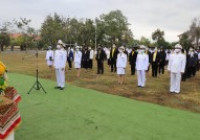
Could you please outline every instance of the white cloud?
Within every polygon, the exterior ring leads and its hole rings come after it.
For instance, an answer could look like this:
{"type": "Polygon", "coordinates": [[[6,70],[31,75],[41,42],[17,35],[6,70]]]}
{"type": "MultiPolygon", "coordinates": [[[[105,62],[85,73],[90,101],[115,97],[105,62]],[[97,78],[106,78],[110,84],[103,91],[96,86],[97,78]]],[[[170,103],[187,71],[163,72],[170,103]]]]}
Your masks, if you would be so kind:
{"type": "Polygon", "coordinates": [[[161,0],[92,0],[31,0],[0,0],[1,5],[0,14],[0,22],[11,20],[15,18],[17,19],[20,17],[25,17],[32,20],[31,25],[37,28],[39,28],[41,24],[44,20],[46,16],[55,12],[62,15],[66,17],[89,18],[93,18],[93,19],[103,13],[108,13],[109,11],[118,9],[122,11],[124,15],[128,18],[129,23],[131,23],[130,27],[133,31],[136,38],[143,36],[150,38],[153,31],[154,31],[158,28],[165,31],[166,40],[170,41],[174,41],[178,40],[177,35],[187,30],[188,29],[192,19],[195,17],[200,16],[200,1],[198,0],[161,0]]]}

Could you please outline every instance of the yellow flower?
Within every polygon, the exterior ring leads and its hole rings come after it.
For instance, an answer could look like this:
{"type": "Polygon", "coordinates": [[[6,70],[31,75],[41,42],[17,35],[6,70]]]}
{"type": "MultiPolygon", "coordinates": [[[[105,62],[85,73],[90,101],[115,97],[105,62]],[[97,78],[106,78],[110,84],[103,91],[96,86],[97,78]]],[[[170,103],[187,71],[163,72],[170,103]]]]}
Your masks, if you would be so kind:
{"type": "Polygon", "coordinates": [[[6,66],[0,61],[0,76],[4,74],[6,70],[6,66]]]}

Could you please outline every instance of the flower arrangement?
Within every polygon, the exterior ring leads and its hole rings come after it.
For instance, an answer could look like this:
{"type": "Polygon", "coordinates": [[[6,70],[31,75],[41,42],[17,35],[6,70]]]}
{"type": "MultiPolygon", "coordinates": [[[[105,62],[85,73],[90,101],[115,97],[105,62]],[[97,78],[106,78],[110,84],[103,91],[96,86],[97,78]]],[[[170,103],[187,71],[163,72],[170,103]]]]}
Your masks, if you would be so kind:
{"type": "Polygon", "coordinates": [[[0,60],[0,94],[4,94],[4,90],[6,89],[7,85],[7,80],[6,71],[6,67],[0,60]]]}

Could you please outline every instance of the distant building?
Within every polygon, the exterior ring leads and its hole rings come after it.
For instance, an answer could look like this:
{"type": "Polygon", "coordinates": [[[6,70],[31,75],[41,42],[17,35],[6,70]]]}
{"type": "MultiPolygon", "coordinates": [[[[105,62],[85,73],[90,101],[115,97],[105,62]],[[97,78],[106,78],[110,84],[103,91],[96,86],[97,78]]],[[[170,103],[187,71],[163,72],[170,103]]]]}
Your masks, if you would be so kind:
{"type": "MultiPolygon", "coordinates": [[[[9,35],[11,39],[16,39],[22,36],[24,34],[18,33],[10,33],[9,35]]],[[[13,50],[11,51],[16,50],[20,50],[21,48],[21,46],[8,46],[4,48],[4,49],[8,50],[13,50]]],[[[41,40],[41,37],[37,35],[30,35],[32,36],[34,41],[38,41],[41,40]]]]}
{"type": "MultiPolygon", "coordinates": [[[[11,39],[15,39],[23,35],[20,33],[10,33],[9,35],[11,39]]],[[[41,40],[41,37],[37,35],[31,35],[35,38],[32,38],[36,41],[41,40]]]]}
{"type": "Polygon", "coordinates": [[[15,39],[23,35],[19,33],[12,33],[8,35],[11,37],[9,38],[15,39]]]}

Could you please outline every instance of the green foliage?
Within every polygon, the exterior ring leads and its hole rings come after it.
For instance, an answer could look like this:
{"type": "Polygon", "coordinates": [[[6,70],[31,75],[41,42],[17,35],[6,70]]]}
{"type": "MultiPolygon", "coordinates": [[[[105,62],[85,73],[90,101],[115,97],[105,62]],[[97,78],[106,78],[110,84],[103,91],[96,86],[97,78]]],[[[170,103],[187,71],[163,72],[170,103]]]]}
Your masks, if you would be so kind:
{"type": "Polygon", "coordinates": [[[151,46],[151,43],[149,39],[144,37],[141,37],[140,42],[139,40],[140,44],[147,46],[151,46]]]}
{"type": "Polygon", "coordinates": [[[182,34],[182,35],[179,41],[180,43],[183,47],[183,48],[187,50],[191,47],[192,47],[192,41],[189,37],[187,33],[186,33],[182,34]]]}
{"type": "Polygon", "coordinates": [[[31,21],[30,19],[22,18],[20,18],[19,21],[15,21],[15,25],[16,25],[20,32],[21,36],[20,36],[17,38],[12,40],[11,44],[13,45],[17,45],[21,47],[20,48],[22,51],[27,49],[28,48],[33,48],[37,47],[36,43],[35,42],[36,33],[35,29],[29,26],[29,24],[31,21]]]}
{"type": "Polygon", "coordinates": [[[200,34],[200,17],[198,18],[193,19],[192,23],[190,27],[189,33],[191,36],[192,41],[196,42],[195,43],[195,46],[199,46],[200,34]]]}
{"type": "Polygon", "coordinates": [[[113,43],[117,44],[118,45],[125,45],[128,43],[133,41],[133,35],[131,31],[128,27],[129,24],[127,19],[122,13],[120,10],[115,10],[117,11],[111,11],[111,12],[107,14],[103,14],[99,16],[101,17],[95,21],[97,21],[97,29],[98,43],[106,43],[110,45],[113,43]]]}
{"type": "Polygon", "coordinates": [[[63,28],[64,23],[62,18],[58,15],[56,14],[55,13],[53,17],[49,15],[50,16],[47,16],[43,24],[42,23],[41,32],[41,36],[43,41],[47,44],[51,45],[55,45],[59,39],[60,39],[64,40],[65,38],[63,28]]]}
{"type": "Polygon", "coordinates": [[[10,38],[8,34],[6,33],[0,33],[0,43],[1,51],[5,50],[4,49],[4,46],[8,46],[10,42],[10,38]]]}
{"type": "Polygon", "coordinates": [[[115,44],[122,45],[119,43],[125,44],[129,44],[134,41],[133,40],[133,35],[130,29],[128,29],[128,23],[127,19],[122,13],[119,9],[115,11],[111,11],[111,12],[107,14],[103,14],[98,18],[94,21],[90,19],[82,20],[78,20],[75,18],[68,18],[66,19],[62,17],[55,13],[53,16],[50,15],[46,17],[41,29],[41,36],[44,43],[50,45],[55,46],[57,42],[60,38],[62,40],[67,44],[72,44],[77,43],[81,45],[86,44],[84,45],[89,45],[94,46],[95,44],[95,31],[98,44],[109,45],[113,44],[111,43],[117,43],[115,44]]]}
{"type": "Polygon", "coordinates": [[[164,41],[165,43],[164,35],[164,31],[162,31],[159,29],[158,29],[152,33],[152,38],[157,44],[159,46],[163,45],[164,41]]]}

